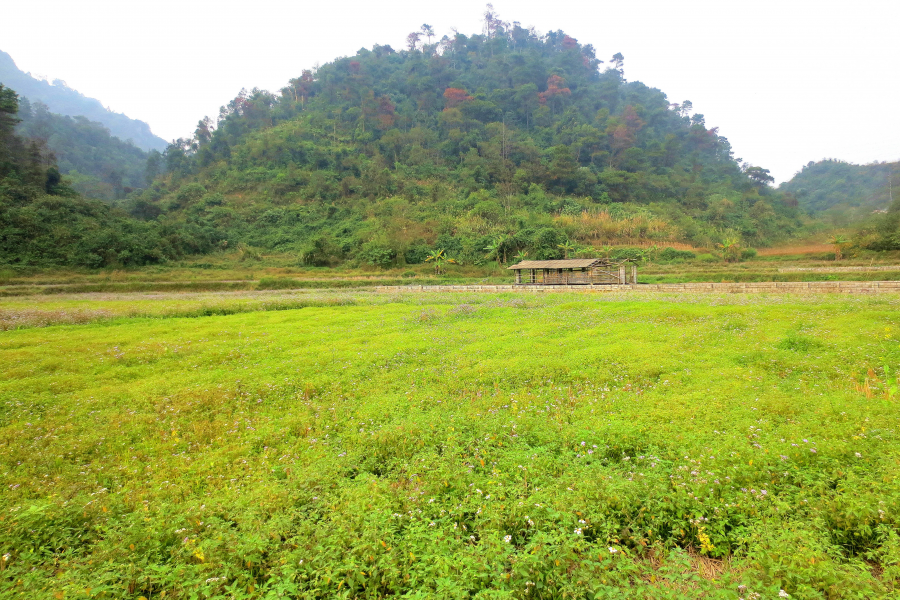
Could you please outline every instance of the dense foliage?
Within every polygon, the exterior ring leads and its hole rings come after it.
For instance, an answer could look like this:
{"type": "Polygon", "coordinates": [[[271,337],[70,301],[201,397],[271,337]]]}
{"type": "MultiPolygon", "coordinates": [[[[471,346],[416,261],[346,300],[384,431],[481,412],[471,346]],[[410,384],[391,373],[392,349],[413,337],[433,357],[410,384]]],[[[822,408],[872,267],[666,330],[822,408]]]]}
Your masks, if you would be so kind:
{"type": "Polygon", "coordinates": [[[303,598],[718,599],[831,599],[895,598],[900,587],[900,457],[896,414],[899,316],[897,296],[598,295],[344,294],[206,295],[2,300],[0,320],[29,318],[69,324],[11,331],[0,336],[0,557],[0,597],[9,598],[205,599],[303,598]]]}
{"type": "MultiPolygon", "coordinates": [[[[208,251],[207,235],[194,233],[197,227],[190,224],[173,229],[157,222],[149,223],[138,220],[97,200],[86,200],[64,182],[53,158],[40,139],[27,140],[17,135],[19,102],[15,91],[0,84],[0,264],[16,266],[81,266],[90,267],[143,265],[186,254],[208,251]]],[[[76,119],[75,124],[84,124],[76,119]]]]}
{"type": "Polygon", "coordinates": [[[811,212],[817,212],[835,208],[859,208],[869,212],[887,208],[890,203],[888,178],[899,165],[887,163],[875,163],[864,165],[858,165],[831,159],[818,162],[809,162],[791,180],[780,185],[779,190],[793,194],[796,198],[801,208],[811,212]]]}
{"type": "Polygon", "coordinates": [[[110,200],[123,197],[134,189],[146,186],[146,165],[149,157],[144,151],[132,144],[111,135],[107,128],[82,116],[70,117],[51,113],[46,105],[40,102],[31,102],[26,98],[20,98],[18,116],[20,122],[15,132],[26,139],[39,141],[55,158],[57,167],[62,175],[66,175],[68,184],[82,195],[93,199],[110,200]]]}
{"type": "Polygon", "coordinates": [[[97,99],[86,97],[77,91],[68,87],[64,81],[58,80],[51,82],[33,77],[30,73],[24,73],[18,68],[10,55],[0,50],[0,83],[18,91],[20,95],[29,98],[32,102],[39,101],[47,105],[52,112],[73,117],[82,116],[92,121],[98,122],[108,128],[113,135],[123,140],[132,140],[136,146],[145,150],[163,150],[167,142],[152,133],[148,124],[109,110],[97,99]]]}
{"type": "Polygon", "coordinates": [[[308,264],[331,264],[348,259],[376,265],[422,262],[435,247],[466,263],[489,259],[508,260],[520,251],[534,258],[549,258],[589,249],[612,243],[690,242],[711,247],[727,238],[748,245],[763,245],[791,234],[800,224],[796,208],[769,187],[768,170],[739,164],[726,139],[691,111],[690,101],[673,106],[661,91],[625,79],[621,54],[603,71],[593,49],[558,31],[543,36],[488,15],[485,35],[457,35],[432,43],[412,34],[406,51],[379,45],[302,74],[276,95],[262,90],[245,91],[221,109],[217,121],[202,119],[192,139],[179,140],[165,151],[166,174],[141,194],[133,194],[128,209],[141,217],[214,229],[230,246],[240,242],[264,248],[300,252],[308,264]]]}
{"type": "Polygon", "coordinates": [[[886,211],[875,215],[858,230],[855,242],[857,246],[874,250],[900,250],[900,197],[896,197],[886,211]]]}

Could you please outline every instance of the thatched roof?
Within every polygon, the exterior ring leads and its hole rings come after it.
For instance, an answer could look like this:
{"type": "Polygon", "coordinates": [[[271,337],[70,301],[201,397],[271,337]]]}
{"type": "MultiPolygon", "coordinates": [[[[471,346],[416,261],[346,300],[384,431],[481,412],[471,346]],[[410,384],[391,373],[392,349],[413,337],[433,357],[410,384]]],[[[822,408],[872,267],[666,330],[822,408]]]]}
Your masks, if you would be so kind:
{"type": "Polygon", "coordinates": [[[526,260],[507,268],[511,270],[534,269],[538,270],[543,269],[574,269],[587,268],[609,264],[605,259],[591,258],[585,259],[542,260],[526,260]]]}

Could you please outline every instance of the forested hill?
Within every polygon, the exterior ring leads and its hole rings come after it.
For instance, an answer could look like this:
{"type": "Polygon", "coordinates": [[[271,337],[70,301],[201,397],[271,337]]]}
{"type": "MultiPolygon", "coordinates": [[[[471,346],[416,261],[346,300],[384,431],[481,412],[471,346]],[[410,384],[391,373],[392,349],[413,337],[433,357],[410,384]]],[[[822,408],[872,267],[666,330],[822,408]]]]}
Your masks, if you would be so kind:
{"type": "Polygon", "coordinates": [[[92,121],[98,122],[108,128],[112,135],[124,141],[132,140],[136,146],[144,150],[163,150],[166,146],[166,141],[153,134],[147,123],[107,110],[99,100],[86,97],[77,91],[68,87],[63,81],[57,80],[51,83],[47,81],[35,78],[19,69],[10,55],[0,50],[0,83],[15,90],[19,96],[27,98],[32,102],[39,101],[46,105],[53,113],[74,117],[81,116],[92,121]]]}
{"type": "Polygon", "coordinates": [[[761,246],[791,234],[800,225],[795,201],[771,189],[767,170],[738,163],[727,140],[685,101],[673,105],[662,91],[626,79],[622,55],[602,65],[593,48],[559,31],[541,35],[487,15],[485,34],[433,40],[430,27],[410,35],[408,49],[378,46],[301,73],[279,92],[245,91],[222,108],[216,120],[202,119],[193,138],[180,140],[166,150],[166,172],[144,193],[132,198],[133,213],[186,224],[206,236],[202,247],[228,246],[239,241],[264,248],[301,252],[308,262],[323,264],[349,259],[378,264],[420,261],[427,249],[441,247],[465,262],[483,260],[486,248],[497,257],[525,251],[532,257],[556,257],[565,241],[585,249],[611,243],[683,241],[709,246],[728,237],[761,246]]]}
{"type": "Polygon", "coordinates": [[[900,163],[875,163],[864,165],[858,165],[832,159],[816,162],[810,162],[789,181],[780,185],[778,189],[795,195],[801,208],[812,212],[828,210],[837,207],[843,209],[862,209],[863,213],[887,209],[891,201],[888,180],[892,173],[900,173],[900,163]]]}
{"type": "Polygon", "coordinates": [[[55,159],[57,167],[61,174],[66,175],[69,185],[85,197],[109,201],[123,197],[134,189],[147,186],[146,170],[148,154],[131,143],[123,141],[111,135],[105,126],[81,116],[73,117],[58,115],[50,112],[47,106],[39,102],[32,103],[25,98],[20,98],[17,117],[20,121],[15,131],[19,136],[36,142],[55,159]]]}
{"type": "Polygon", "coordinates": [[[141,222],[100,201],[81,198],[60,175],[54,157],[38,139],[27,139],[15,133],[19,122],[20,102],[15,91],[0,84],[0,265],[16,267],[55,266],[82,266],[91,267],[140,265],[174,258],[192,250],[189,237],[180,236],[183,228],[167,229],[163,224],[141,222]]]}

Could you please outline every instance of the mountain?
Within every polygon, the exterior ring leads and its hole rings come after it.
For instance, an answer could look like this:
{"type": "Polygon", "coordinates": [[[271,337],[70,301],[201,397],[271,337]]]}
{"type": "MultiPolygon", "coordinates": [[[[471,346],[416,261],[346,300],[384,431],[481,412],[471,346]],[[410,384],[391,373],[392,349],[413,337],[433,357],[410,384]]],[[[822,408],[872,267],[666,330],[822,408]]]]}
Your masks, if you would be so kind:
{"type": "Polygon", "coordinates": [[[660,244],[679,241],[708,247],[727,239],[761,246],[791,235],[803,225],[794,199],[770,188],[768,170],[739,164],[727,139],[686,101],[673,105],[662,91],[624,78],[624,58],[617,53],[604,68],[593,47],[558,31],[542,35],[492,18],[483,35],[456,35],[431,44],[427,29],[410,35],[408,48],[398,51],[380,44],[300,74],[277,94],[257,89],[242,93],[221,109],[217,119],[201,119],[193,138],[180,140],[166,149],[166,170],[149,189],[131,199],[134,214],[152,214],[163,223],[180,223],[208,236],[208,245],[231,247],[240,242],[269,249],[298,252],[308,264],[332,264],[348,261],[382,265],[422,262],[430,250],[442,248],[460,261],[472,263],[524,253],[533,258],[551,258],[573,252],[590,253],[607,244],[660,244]]]}
{"type": "Polygon", "coordinates": [[[148,154],[131,143],[112,136],[104,125],[89,120],[82,116],[71,117],[54,114],[41,102],[31,102],[26,98],[19,98],[18,117],[20,121],[15,132],[24,139],[37,141],[52,154],[59,172],[67,176],[68,184],[82,195],[90,198],[110,201],[122,197],[133,189],[146,186],[145,173],[148,154]]]}
{"type": "Polygon", "coordinates": [[[593,48],[559,31],[543,35],[489,15],[483,34],[446,37],[432,44],[430,27],[410,34],[406,50],[377,45],[300,74],[278,92],[244,91],[220,109],[217,119],[201,118],[192,138],[176,140],[160,155],[151,153],[145,167],[150,184],[107,206],[74,198],[36,142],[8,135],[6,141],[32,169],[31,184],[23,184],[22,167],[0,175],[0,260],[10,265],[63,265],[92,267],[143,264],[246,246],[298,255],[298,260],[310,265],[367,264],[381,267],[420,263],[440,249],[461,264],[504,263],[519,255],[539,259],[608,254],[611,245],[664,245],[683,241],[698,246],[762,246],[797,234],[806,224],[793,196],[771,188],[768,170],[736,160],[728,140],[686,101],[673,105],[662,91],[625,78],[624,57],[617,53],[604,65],[593,48]]]}
{"type": "Polygon", "coordinates": [[[138,147],[144,150],[163,150],[166,146],[165,140],[153,134],[148,124],[108,110],[96,99],[86,97],[77,91],[70,88],[61,80],[50,82],[35,78],[19,69],[10,55],[0,50],[0,83],[15,90],[22,97],[27,97],[31,102],[39,101],[45,104],[52,112],[73,117],[82,116],[92,121],[98,122],[107,127],[112,135],[126,141],[131,140],[138,147]]]}
{"type": "Polygon", "coordinates": [[[793,194],[797,199],[801,208],[811,212],[818,212],[836,208],[843,209],[856,209],[864,214],[887,209],[890,203],[890,192],[887,179],[894,172],[900,172],[900,163],[873,163],[865,165],[859,165],[832,159],[828,159],[817,162],[810,162],[790,180],[780,185],[779,190],[793,194]]]}
{"type": "Polygon", "coordinates": [[[179,231],[168,230],[160,223],[139,221],[103,202],[83,199],[61,176],[52,156],[44,151],[41,140],[24,138],[17,134],[19,102],[15,91],[0,84],[0,265],[7,267],[78,266],[90,267],[139,265],[167,260],[194,249],[190,237],[185,244],[179,231]]]}

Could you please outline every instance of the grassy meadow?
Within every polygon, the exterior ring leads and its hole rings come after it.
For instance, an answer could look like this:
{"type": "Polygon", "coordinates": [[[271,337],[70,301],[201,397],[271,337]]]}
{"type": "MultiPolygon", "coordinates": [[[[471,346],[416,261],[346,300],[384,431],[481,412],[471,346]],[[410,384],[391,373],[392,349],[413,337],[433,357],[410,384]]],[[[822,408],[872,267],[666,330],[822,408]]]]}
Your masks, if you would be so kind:
{"type": "Polygon", "coordinates": [[[505,598],[890,598],[900,591],[900,449],[897,428],[897,370],[900,366],[900,296],[585,294],[389,294],[357,291],[57,295],[0,299],[0,598],[505,598]]]}

